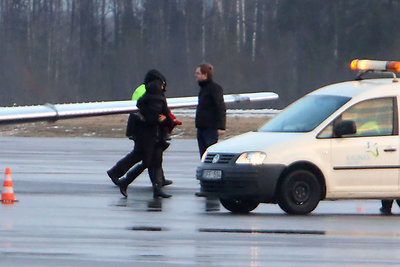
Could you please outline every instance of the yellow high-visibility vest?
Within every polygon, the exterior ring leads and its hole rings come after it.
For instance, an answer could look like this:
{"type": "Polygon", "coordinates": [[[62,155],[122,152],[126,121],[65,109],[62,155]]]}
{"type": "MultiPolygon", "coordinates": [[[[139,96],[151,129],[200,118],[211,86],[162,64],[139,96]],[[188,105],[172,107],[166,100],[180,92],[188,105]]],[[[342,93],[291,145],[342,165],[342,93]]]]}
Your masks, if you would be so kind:
{"type": "Polygon", "coordinates": [[[145,84],[141,84],[140,86],[136,88],[132,95],[132,100],[135,101],[139,100],[146,92],[145,84]]]}

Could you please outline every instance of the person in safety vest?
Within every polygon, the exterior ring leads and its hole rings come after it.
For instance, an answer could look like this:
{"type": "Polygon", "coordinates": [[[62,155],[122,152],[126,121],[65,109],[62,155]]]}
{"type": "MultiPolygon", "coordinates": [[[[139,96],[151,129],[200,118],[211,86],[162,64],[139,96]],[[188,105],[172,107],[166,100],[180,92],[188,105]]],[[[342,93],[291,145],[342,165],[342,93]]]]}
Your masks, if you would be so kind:
{"type": "MultiPolygon", "coordinates": [[[[176,125],[180,122],[175,122],[169,117],[170,112],[166,104],[166,99],[165,103],[167,114],[166,113],[167,118],[162,122],[161,130],[157,130],[155,141],[155,155],[149,156],[150,151],[143,151],[143,138],[135,139],[135,146],[134,150],[119,161],[110,170],[106,171],[108,175],[115,184],[119,186],[122,194],[127,197],[127,193],[126,191],[129,184],[147,168],[154,187],[163,186],[172,184],[172,181],[165,179],[161,166],[162,158],[162,153],[170,144],[166,142],[167,134],[165,131],[165,126],[174,129],[172,125],[176,125]],[[155,162],[160,162],[160,168],[156,167],[152,169],[153,165],[149,161],[150,157],[155,162]],[[158,172],[162,178],[159,182],[157,179],[158,172]],[[128,171],[129,171],[124,178],[118,179],[121,177],[128,171]],[[141,161],[143,162],[140,164],[136,164],[141,161]],[[132,165],[135,167],[131,169],[132,165]]],[[[133,94],[132,99],[137,100],[138,109],[148,113],[147,105],[151,105],[151,101],[141,101],[143,97],[146,97],[146,88],[152,88],[153,92],[147,97],[148,99],[155,98],[155,97],[151,95],[158,94],[158,87],[153,88],[154,87],[154,82],[160,83],[160,93],[163,99],[165,99],[165,95],[166,79],[161,73],[156,70],[151,70],[145,75],[144,83],[137,88],[133,94]],[[142,102],[141,108],[138,106],[142,102]]],[[[143,136],[144,128],[150,129],[146,125],[145,118],[149,114],[140,114],[139,110],[139,115],[143,118],[143,122],[135,126],[138,128],[139,136],[143,136]]],[[[162,193],[159,189],[155,190],[154,196],[169,197],[170,195],[162,193]]],[[[153,140],[150,145],[154,147],[153,140]]],[[[153,109],[157,108],[153,104],[153,109]]],[[[147,139],[144,143],[148,143],[147,139]]],[[[153,133],[152,130],[149,134],[153,133]]]]}
{"type": "MultiPolygon", "coordinates": [[[[140,86],[135,89],[132,95],[132,100],[135,101],[139,100],[146,92],[146,88],[144,84],[141,84],[140,86]]],[[[174,128],[178,125],[182,125],[182,122],[176,119],[176,117],[170,112],[169,111],[169,116],[171,119],[173,123],[166,128],[165,130],[170,134],[174,128]]],[[[159,75],[164,79],[165,79],[163,75],[157,71],[155,70],[150,70],[151,74],[149,78],[148,76],[149,79],[153,78],[152,75],[156,75],[155,76],[159,75]]],[[[165,93],[166,83],[166,81],[164,80],[165,84],[163,92],[165,93]]]]}
{"type": "MultiPolygon", "coordinates": [[[[165,95],[166,89],[166,80],[164,76],[158,71],[153,69],[154,70],[151,70],[147,73],[143,84],[142,84],[135,89],[132,95],[132,100],[134,101],[138,101],[146,92],[146,90],[145,83],[154,80],[158,79],[162,80],[164,84],[163,88],[163,92],[165,95]]],[[[166,125],[164,129],[168,134],[172,133],[172,130],[178,125],[182,125],[182,122],[176,119],[176,117],[169,110],[169,115],[170,119],[172,122],[172,124],[166,125]]],[[[171,180],[165,179],[165,176],[163,171],[163,184],[164,186],[169,185],[173,183],[171,180]]],[[[169,135],[166,135],[166,140],[170,140],[170,139],[169,135]]],[[[139,172],[141,168],[144,168],[138,166],[137,172],[139,172]]]]}

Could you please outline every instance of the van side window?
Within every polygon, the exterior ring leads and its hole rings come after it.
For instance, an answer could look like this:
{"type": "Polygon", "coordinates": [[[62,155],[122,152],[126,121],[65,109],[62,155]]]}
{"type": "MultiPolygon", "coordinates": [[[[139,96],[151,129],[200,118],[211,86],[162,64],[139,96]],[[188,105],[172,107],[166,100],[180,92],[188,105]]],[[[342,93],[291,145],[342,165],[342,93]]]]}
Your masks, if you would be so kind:
{"type": "Polygon", "coordinates": [[[323,130],[318,137],[321,138],[331,138],[333,135],[333,126],[335,122],[342,120],[351,120],[355,122],[357,131],[355,134],[345,135],[342,137],[352,137],[375,136],[386,136],[395,134],[394,127],[394,116],[395,98],[381,98],[377,99],[374,99],[361,102],[351,107],[344,112],[323,130]]]}

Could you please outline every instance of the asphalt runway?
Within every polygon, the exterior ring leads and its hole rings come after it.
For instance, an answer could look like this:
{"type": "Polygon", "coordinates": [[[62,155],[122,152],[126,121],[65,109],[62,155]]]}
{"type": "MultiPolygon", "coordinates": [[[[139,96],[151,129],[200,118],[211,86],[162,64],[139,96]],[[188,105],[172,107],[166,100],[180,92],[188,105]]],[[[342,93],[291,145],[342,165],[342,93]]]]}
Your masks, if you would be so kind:
{"type": "Polygon", "coordinates": [[[142,174],[128,190],[129,197],[125,200],[104,172],[130,150],[133,142],[123,139],[58,138],[0,138],[0,170],[4,173],[6,166],[11,168],[15,197],[20,201],[12,205],[0,205],[0,266],[339,266],[373,266],[400,265],[400,210],[394,205],[395,216],[379,216],[379,201],[346,201],[322,202],[312,214],[307,216],[289,216],[282,212],[277,205],[261,205],[249,215],[233,215],[213,201],[193,196],[199,186],[195,176],[195,169],[199,162],[196,142],[192,140],[174,140],[164,157],[164,169],[167,177],[175,182],[165,190],[173,195],[172,199],[153,200],[151,186],[147,173],[142,174]]]}

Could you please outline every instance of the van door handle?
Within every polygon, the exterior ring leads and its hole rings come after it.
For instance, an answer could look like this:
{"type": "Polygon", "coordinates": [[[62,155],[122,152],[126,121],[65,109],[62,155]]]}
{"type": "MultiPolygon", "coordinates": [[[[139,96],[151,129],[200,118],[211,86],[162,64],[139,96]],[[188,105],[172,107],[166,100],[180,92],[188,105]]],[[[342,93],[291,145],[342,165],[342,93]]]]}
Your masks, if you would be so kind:
{"type": "Polygon", "coordinates": [[[397,151],[397,149],[393,147],[388,147],[390,148],[386,148],[385,147],[384,152],[393,152],[397,151]]]}

